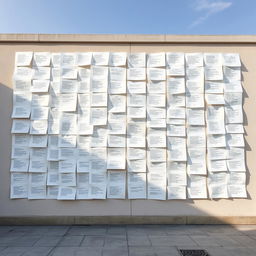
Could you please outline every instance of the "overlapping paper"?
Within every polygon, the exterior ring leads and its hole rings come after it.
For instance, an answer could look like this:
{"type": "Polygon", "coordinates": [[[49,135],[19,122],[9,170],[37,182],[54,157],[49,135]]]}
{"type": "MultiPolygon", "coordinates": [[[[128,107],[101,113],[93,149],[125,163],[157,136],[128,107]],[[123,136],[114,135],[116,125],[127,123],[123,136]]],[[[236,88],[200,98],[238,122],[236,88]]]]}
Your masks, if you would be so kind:
{"type": "Polygon", "coordinates": [[[12,150],[10,170],[11,174],[11,198],[74,200],[91,199],[151,199],[158,200],[224,198],[247,198],[244,131],[243,124],[243,92],[241,78],[241,64],[239,55],[235,53],[183,53],[175,52],[143,53],[107,52],[52,53],[46,52],[17,52],[13,77],[12,150]]]}

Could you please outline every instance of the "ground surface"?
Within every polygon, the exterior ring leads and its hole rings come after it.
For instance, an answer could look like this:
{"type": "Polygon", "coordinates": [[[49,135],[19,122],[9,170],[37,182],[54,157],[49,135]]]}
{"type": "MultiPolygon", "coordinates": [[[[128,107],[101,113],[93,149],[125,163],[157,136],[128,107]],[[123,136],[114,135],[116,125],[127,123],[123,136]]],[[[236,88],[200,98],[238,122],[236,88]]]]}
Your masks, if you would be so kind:
{"type": "Polygon", "coordinates": [[[220,225],[132,225],[104,226],[99,226],[0,226],[0,256],[4,255],[17,256],[85,256],[179,256],[178,249],[206,249],[211,256],[256,256],[256,225],[238,225],[234,226],[220,225]]]}

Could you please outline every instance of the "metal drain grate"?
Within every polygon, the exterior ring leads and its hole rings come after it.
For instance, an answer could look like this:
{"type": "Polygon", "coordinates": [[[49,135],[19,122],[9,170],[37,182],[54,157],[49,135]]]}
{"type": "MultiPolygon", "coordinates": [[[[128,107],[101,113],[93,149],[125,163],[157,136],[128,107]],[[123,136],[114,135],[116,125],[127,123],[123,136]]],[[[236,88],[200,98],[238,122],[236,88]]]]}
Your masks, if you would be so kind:
{"type": "Polygon", "coordinates": [[[180,249],[179,251],[182,256],[210,256],[206,250],[186,250],[180,249]]]}

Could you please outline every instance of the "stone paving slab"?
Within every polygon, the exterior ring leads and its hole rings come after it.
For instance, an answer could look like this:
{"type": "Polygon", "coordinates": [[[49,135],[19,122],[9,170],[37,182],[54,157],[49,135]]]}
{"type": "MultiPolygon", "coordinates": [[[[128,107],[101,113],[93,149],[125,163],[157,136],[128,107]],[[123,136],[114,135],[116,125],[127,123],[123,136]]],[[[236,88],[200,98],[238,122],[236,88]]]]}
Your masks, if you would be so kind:
{"type": "Polygon", "coordinates": [[[256,225],[185,225],[101,225],[91,226],[88,225],[84,226],[0,226],[0,256],[104,256],[180,256],[178,249],[205,249],[209,252],[210,256],[256,256],[256,225]]]}

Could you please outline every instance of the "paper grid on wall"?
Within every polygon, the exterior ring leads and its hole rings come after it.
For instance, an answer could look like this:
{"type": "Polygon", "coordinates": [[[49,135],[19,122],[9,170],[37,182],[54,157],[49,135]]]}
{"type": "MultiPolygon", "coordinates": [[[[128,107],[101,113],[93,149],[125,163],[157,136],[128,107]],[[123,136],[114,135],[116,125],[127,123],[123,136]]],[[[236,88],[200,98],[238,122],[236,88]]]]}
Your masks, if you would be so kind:
{"type": "Polygon", "coordinates": [[[11,198],[74,200],[75,199],[95,199],[118,198],[167,200],[165,199],[238,198],[246,197],[246,176],[242,101],[241,66],[239,54],[205,53],[155,53],[87,52],[73,53],[17,52],[13,80],[13,91],[11,177],[11,198]]]}

